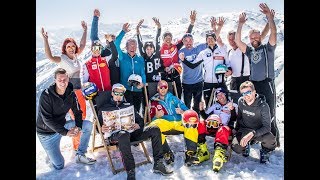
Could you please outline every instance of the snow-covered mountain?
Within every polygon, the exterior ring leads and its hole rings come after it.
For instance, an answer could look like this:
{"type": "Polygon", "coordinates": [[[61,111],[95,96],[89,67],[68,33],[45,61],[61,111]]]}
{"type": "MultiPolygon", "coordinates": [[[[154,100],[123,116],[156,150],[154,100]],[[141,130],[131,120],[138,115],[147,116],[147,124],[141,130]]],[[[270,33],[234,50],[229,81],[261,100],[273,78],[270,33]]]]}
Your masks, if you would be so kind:
{"type": "MultiPolygon", "coordinates": [[[[284,179],[283,129],[284,123],[283,111],[284,101],[284,15],[276,13],[275,18],[275,23],[277,27],[277,46],[275,56],[275,72],[276,76],[275,80],[277,96],[277,116],[281,137],[281,147],[277,149],[271,157],[271,163],[264,165],[259,164],[258,160],[259,156],[259,146],[255,144],[250,158],[246,159],[240,155],[235,155],[222,171],[218,174],[214,174],[211,170],[211,160],[204,163],[201,167],[189,168],[183,166],[183,147],[182,148],[183,140],[181,136],[172,137],[169,141],[172,148],[176,153],[176,163],[174,167],[176,174],[171,178],[176,179],[186,179],[187,176],[195,179],[200,177],[204,179],[211,179],[214,177],[222,179],[284,179]]],[[[99,160],[94,166],[88,166],[76,165],[73,158],[72,153],[71,138],[62,138],[61,146],[62,152],[66,159],[67,167],[60,172],[51,171],[45,161],[46,154],[37,139],[37,164],[36,171],[37,179],[68,179],[72,178],[91,179],[107,178],[116,179],[125,179],[125,173],[120,173],[113,176],[104,155],[101,152],[92,154],[99,160]]],[[[53,82],[53,72],[58,66],[50,61],[44,56],[43,41],[40,33],[41,29],[38,28],[36,34],[36,62],[36,109],[38,109],[38,100],[41,92],[53,82]]],[[[48,29],[49,41],[53,55],[60,55],[63,40],[67,37],[73,37],[79,44],[83,31],[79,22],[79,27],[48,29]]],[[[243,41],[249,43],[248,33],[251,28],[254,28],[262,30],[267,21],[265,15],[258,12],[246,11],[248,19],[243,28],[242,35],[243,41]]],[[[174,41],[182,37],[186,31],[189,24],[189,18],[187,16],[182,18],[174,19],[165,24],[162,24],[162,33],[168,30],[173,34],[174,41]]],[[[198,15],[193,31],[195,45],[201,43],[205,42],[205,31],[210,30],[210,19],[212,15],[204,15],[199,17],[198,15]]],[[[226,37],[229,30],[236,30],[238,17],[241,12],[230,12],[226,13],[214,14],[215,17],[223,16],[226,20],[221,33],[222,40],[228,45],[226,37]]],[[[143,41],[154,41],[156,34],[156,27],[151,19],[146,19],[140,31],[142,35],[143,41]]],[[[123,24],[109,24],[99,23],[99,36],[102,40],[104,33],[112,33],[116,35],[120,32],[123,24]]],[[[136,178],[138,179],[165,179],[164,177],[151,173],[152,165],[145,165],[136,169],[137,173],[143,173],[136,178]]],[[[79,58],[83,61],[90,57],[90,34],[91,22],[88,22],[87,47],[79,58]]],[[[135,33],[135,28],[138,22],[138,18],[136,22],[129,22],[131,31],[126,34],[120,48],[124,49],[126,40],[130,38],[136,38],[135,33]]],[[[213,151],[213,143],[208,143],[209,151],[213,151]]],[[[152,152],[150,142],[147,143],[149,153],[152,152]]],[[[263,42],[267,42],[269,36],[268,35],[263,42]]]]}

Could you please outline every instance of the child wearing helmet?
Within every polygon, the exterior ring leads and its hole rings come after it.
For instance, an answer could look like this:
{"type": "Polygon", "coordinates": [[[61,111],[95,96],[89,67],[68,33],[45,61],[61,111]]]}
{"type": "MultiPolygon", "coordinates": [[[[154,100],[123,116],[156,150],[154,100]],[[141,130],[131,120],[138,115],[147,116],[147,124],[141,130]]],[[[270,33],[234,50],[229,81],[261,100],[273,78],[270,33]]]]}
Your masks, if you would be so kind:
{"type": "Polygon", "coordinates": [[[214,149],[215,148],[213,160],[213,170],[218,171],[220,170],[224,162],[227,162],[226,154],[226,150],[229,144],[229,137],[232,132],[231,128],[233,128],[237,117],[238,106],[232,101],[228,100],[228,91],[223,88],[217,88],[215,92],[216,102],[210,107],[205,111],[204,108],[204,102],[201,102],[199,106],[200,112],[201,117],[206,120],[200,122],[198,128],[198,134],[199,132],[198,141],[198,156],[201,162],[208,160],[210,157],[207,147],[206,142],[206,137],[207,135],[215,137],[214,149]]]}

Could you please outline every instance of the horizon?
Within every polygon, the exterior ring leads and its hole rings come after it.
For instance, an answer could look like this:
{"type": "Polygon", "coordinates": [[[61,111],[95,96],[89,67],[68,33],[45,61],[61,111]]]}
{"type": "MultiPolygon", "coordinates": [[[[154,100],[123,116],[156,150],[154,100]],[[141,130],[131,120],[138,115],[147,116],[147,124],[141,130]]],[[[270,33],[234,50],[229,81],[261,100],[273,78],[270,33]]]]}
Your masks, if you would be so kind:
{"type": "MultiPolygon", "coordinates": [[[[66,1],[58,0],[52,1],[36,0],[36,27],[46,27],[46,29],[50,29],[60,27],[67,27],[80,26],[80,23],[83,19],[87,24],[91,24],[94,9],[98,8],[101,14],[100,19],[101,19],[100,23],[109,24],[114,24],[128,22],[135,22],[141,19],[151,22],[153,17],[158,17],[162,24],[166,24],[169,20],[184,17],[189,18],[190,12],[192,10],[197,10],[197,19],[203,15],[204,15],[228,12],[241,12],[245,10],[259,12],[259,4],[262,1],[254,0],[226,0],[218,3],[217,6],[210,7],[206,4],[212,4],[212,0],[202,0],[194,1],[188,0],[183,2],[185,3],[181,6],[182,2],[165,0],[152,2],[152,8],[149,7],[150,2],[146,0],[140,0],[134,1],[124,0],[120,2],[113,2],[110,9],[105,1],[101,0],[88,1],[84,0],[70,0],[66,1]],[[164,14],[161,10],[166,8],[166,12],[164,14]],[[70,13],[70,9],[73,9],[72,14],[70,13]],[[121,9],[121,14],[118,13],[121,9]],[[133,13],[132,10],[136,10],[133,13]]],[[[276,13],[284,14],[284,2],[277,0],[265,0],[264,2],[268,5],[270,9],[274,9],[276,13]]]]}

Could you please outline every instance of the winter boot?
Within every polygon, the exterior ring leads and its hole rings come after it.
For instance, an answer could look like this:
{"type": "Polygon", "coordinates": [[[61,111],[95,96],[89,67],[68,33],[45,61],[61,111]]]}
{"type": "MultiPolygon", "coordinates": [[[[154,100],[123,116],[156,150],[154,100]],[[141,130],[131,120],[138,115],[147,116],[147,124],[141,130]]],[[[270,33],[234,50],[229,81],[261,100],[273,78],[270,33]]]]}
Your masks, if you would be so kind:
{"type": "Polygon", "coordinates": [[[165,163],[168,165],[172,164],[174,161],[175,156],[174,155],[172,151],[168,151],[170,152],[165,153],[163,156],[165,163]]]}
{"type": "Polygon", "coordinates": [[[186,166],[197,165],[200,163],[199,158],[197,156],[195,151],[189,151],[185,152],[185,159],[186,157],[185,162],[185,164],[186,166]]]}
{"type": "Polygon", "coordinates": [[[213,162],[213,171],[218,172],[222,167],[224,162],[227,162],[227,159],[225,153],[226,155],[226,149],[220,146],[216,146],[214,153],[213,162]]]}
{"type": "Polygon", "coordinates": [[[250,143],[248,143],[245,148],[243,153],[242,154],[244,157],[248,157],[250,153],[250,143]]]}
{"type": "Polygon", "coordinates": [[[206,161],[207,159],[208,161],[210,157],[210,153],[208,152],[207,145],[206,143],[198,143],[197,153],[197,157],[199,158],[200,163],[206,161]]]}
{"type": "Polygon", "coordinates": [[[130,169],[132,170],[127,171],[127,180],[136,180],[135,175],[135,169],[130,169]]]}
{"type": "Polygon", "coordinates": [[[153,172],[156,173],[162,174],[163,176],[167,176],[172,174],[174,172],[171,170],[169,170],[166,168],[161,160],[158,160],[158,161],[154,163],[153,172]]]}
{"type": "Polygon", "coordinates": [[[261,148],[263,149],[260,149],[260,163],[265,163],[269,161],[269,156],[270,158],[271,151],[265,148],[261,148]]]}

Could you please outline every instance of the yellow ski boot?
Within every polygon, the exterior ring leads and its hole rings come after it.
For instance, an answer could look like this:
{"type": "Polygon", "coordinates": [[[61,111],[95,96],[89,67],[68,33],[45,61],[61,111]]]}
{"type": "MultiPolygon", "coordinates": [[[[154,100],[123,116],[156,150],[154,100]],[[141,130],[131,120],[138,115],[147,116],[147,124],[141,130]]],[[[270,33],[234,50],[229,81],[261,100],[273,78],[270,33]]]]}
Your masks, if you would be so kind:
{"type": "Polygon", "coordinates": [[[207,144],[205,143],[198,143],[197,152],[197,156],[199,159],[200,163],[205,161],[208,160],[209,160],[210,156],[210,154],[207,148],[207,144]]]}
{"type": "Polygon", "coordinates": [[[226,155],[226,149],[223,148],[219,146],[216,146],[214,153],[213,162],[213,171],[218,172],[222,167],[224,162],[227,162],[227,159],[225,153],[226,155]]]}

